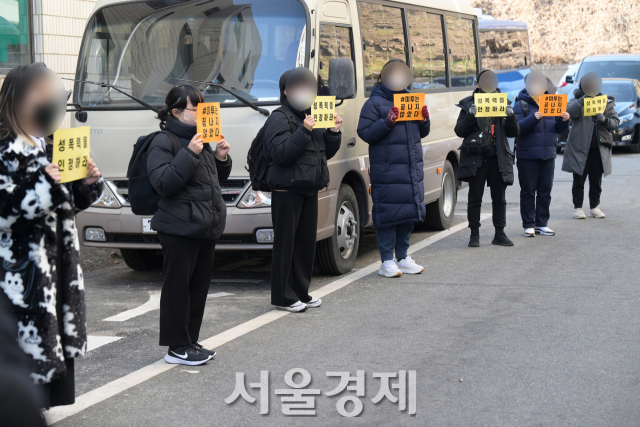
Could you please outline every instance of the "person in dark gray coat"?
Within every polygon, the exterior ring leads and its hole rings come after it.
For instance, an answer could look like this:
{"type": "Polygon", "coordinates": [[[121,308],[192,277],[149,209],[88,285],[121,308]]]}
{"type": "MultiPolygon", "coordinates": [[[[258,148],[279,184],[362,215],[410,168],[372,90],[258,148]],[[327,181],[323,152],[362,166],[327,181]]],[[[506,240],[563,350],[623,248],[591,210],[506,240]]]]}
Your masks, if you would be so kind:
{"type": "Polygon", "coordinates": [[[584,104],[585,98],[601,95],[602,81],[596,73],[587,73],[580,81],[579,88],[574,91],[575,98],[567,105],[567,111],[570,115],[572,127],[567,140],[562,167],[563,171],[573,173],[574,180],[572,189],[574,208],[574,218],[585,220],[586,216],[582,208],[584,195],[584,185],[588,176],[589,183],[590,217],[595,218],[606,218],[599,207],[600,202],[602,177],[610,174],[612,170],[611,156],[613,144],[612,132],[619,126],[619,119],[615,109],[615,100],[614,96],[608,96],[605,112],[590,116],[584,116],[584,104]]]}
{"type": "Polygon", "coordinates": [[[229,145],[224,138],[214,148],[209,144],[203,144],[202,134],[196,134],[196,120],[197,104],[204,101],[202,94],[193,86],[181,85],[173,88],[168,94],[165,107],[158,115],[165,132],[158,134],[152,142],[148,152],[147,165],[149,180],[159,196],[158,210],[151,221],[151,227],[158,232],[164,260],[164,281],[160,304],[160,345],[169,347],[165,360],[169,363],[197,365],[207,362],[215,355],[215,351],[204,349],[198,342],[199,333],[210,283],[215,245],[225,227],[226,209],[219,182],[226,180],[231,172],[231,160],[228,155],[229,145]],[[176,137],[179,143],[171,142],[176,137]],[[177,152],[176,145],[181,147],[177,152]]]}

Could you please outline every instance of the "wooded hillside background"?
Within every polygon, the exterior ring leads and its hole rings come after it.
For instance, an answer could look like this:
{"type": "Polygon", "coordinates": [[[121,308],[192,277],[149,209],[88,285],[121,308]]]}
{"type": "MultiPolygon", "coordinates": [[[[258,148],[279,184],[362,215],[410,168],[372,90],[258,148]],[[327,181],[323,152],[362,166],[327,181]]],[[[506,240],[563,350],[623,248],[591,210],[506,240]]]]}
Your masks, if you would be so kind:
{"type": "Polygon", "coordinates": [[[472,6],[482,8],[483,14],[493,15],[495,19],[516,20],[526,22],[529,28],[530,48],[533,62],[539,64],[577,63],[585,56],[607,53],[640,53],[640,0],[561,0],[471,0],[472,6]]]}

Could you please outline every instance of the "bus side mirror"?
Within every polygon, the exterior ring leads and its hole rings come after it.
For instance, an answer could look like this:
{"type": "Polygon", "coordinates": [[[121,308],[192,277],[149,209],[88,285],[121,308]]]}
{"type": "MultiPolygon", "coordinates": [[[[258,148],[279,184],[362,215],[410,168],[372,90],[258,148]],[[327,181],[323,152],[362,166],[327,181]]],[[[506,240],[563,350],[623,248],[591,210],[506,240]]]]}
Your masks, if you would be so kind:
{"type": "Polygon", "coordinates": [[[567,75],[565,80],[567,84],[568,83],[572,83],[574,82],[573,77],[572,75],[567,75]]]}
{"type": "Polygon", "coordinates": [[[354,97],[356,85],[355,78],[355,69],[353,61],[349,58],[335,58],[330,60],[329,65],[329,75],[328,80],[329,94],[336,97],[336,99],[348,99],[354,97]]]}

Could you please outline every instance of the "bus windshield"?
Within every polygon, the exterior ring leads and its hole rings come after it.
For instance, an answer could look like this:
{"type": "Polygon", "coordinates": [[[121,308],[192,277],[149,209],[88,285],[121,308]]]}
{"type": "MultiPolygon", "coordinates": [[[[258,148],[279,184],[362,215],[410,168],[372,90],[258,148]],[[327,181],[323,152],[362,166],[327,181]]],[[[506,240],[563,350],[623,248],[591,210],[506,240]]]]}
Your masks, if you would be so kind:
{"type": "Polygon", "coordinates": [[[522,69],[529,67],[529,46],[527,30],[498,30],[494,29],[490,30],[481,27],[479,33],[483,68],[495,71],[522,69]]]}
{"type": "MultiPolygon", "coordinates": [[[[209,86],[209,82],[231,88],[242,97],[254,102],[275,103],[279,98],[279,77],[286,70],[306,64],[306,12],[299,0],[203,0],[152,0],[139,2],[120,3],[102,8],[89,20],[82,47],[77,79],[111,84],[152,105],[162,106],[169,89],[178,84],[192,84],[204,92],[206,102],[239,103],[238,99],[223,90],[209,86]]],[[[139,108],[137,103],[116,91],[93,84],[78,82],[76,86],[76,102],[82,106],[106,108],[139,108]]]]}

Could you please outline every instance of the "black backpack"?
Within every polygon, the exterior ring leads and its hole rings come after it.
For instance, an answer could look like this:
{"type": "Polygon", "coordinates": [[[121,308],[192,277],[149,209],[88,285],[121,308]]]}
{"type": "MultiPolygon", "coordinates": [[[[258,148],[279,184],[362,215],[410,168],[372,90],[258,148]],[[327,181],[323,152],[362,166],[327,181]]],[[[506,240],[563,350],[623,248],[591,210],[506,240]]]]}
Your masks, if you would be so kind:
{"type": "Polygon", "coordinates": [[[165,130],[154,132],[150,134],[139,137],[134,146],[127,173],[129,201],[133,213],[137,215],[154,215],[158,208],[158,197],[155,190],[150,183],[147,171],[147,152],[154,138],[160,133],[165,133],[169,138],[173,146],[174,151],[174,155],[183,148],[181,142],[175,134],[165,129],[165,130]]]}
{"type": "MultiPolygon", "coordinates": [[[[272,191],[266,181],[267,176],[271,162],[265,154],[265,146],[264,135],[268,120],[267,120],[252,142],[247,157],[247,167],[244,168],[249,172],[252,190],[257,191],[272,191]]],[[[288,121],[291,134],[297,129],[297,122],[291,111],[286,106],[281,106],[272,112],[272,114],[278,111],[285,115],[288,121]]]]}
{"type": "Polygon", "coordinates": [[[475,155],[480,155],[478,154],[486,155],[490,153],[492,148],[494,144],[493,136],[491,131],[473,131],[463,139],[462,148],[464,148],[468,154],[475,155]]]}

